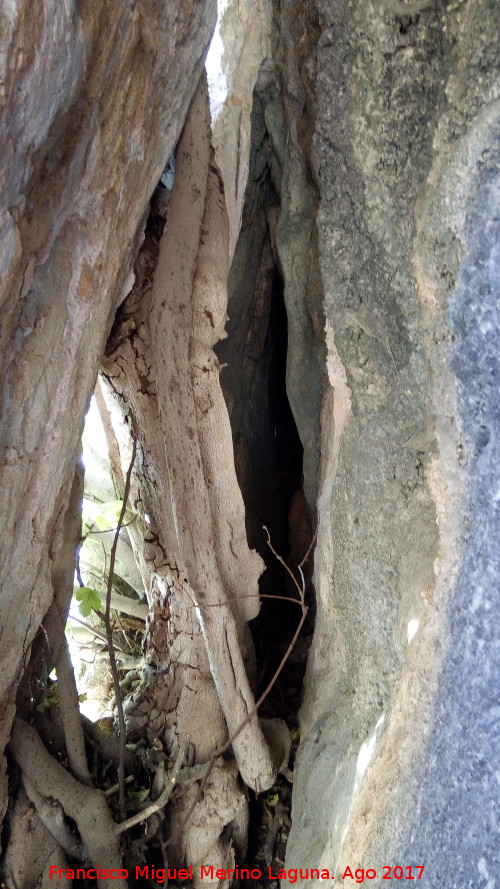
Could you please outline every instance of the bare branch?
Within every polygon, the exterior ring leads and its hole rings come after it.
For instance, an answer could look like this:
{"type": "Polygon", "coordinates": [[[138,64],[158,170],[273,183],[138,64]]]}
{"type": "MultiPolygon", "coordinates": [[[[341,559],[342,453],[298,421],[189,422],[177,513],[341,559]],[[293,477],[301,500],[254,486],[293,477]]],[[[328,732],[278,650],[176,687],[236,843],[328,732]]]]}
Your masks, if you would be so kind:
{"type": "MultiPolygon", "coordinates": [[[[304,557],[298,566],[301,578],[301,585],[289,567],[272,546],[268,529],[264,526],[267,537],[267,542],[276,559],[281,563],[291,578],[299,594],[298,600],[287,597],[288,601],[295,601],[301,606],[301,617],[290,643],[279,665],[261,696],[247,714],[245,718],[228,739],[223,746],[213,753],[208,763],[198,792],[191,806],[180,824],[164,845],[168,846],[177,840],[185,828],[198,804],[202,799],[207,782],[217,758],[223,755],[232,745],[236,738],[254,716],[274,686],[286,663],[296,643],[305,621],[308,611],[305,601],[305,579],[301,568],[309,556],[317,533],[316,531],[304,557]]],[[[280,597],[268,596],[271,598],[282,598],[280,597]]]]}
{"type": "MultiPolygon", "coordinates": [[[[297,589],[299,595],[299,599],[302,603],[305,592],[303,574],[302,577],[302,588],[299,584],[291,569],[280,555],[276,551],[272,545],[269,532],[266,526],[263,526],[263,529],[266,533],[268,546],[275,557],[285,569],[297,589]]],[[[302,566],[306,557],[305,556],[298,567],[302,566]]],[[[307,555],[309,553],[309,549],[307,555]]]]}
{"type": "MultiPolygon", "coordinates": [[[[319,525],[319,521],[317,521],[315,530],[310,542],[309,546],[304,556],[299,564],[299,568],[302,568],[308,560],[312,550],[316,542],[318,531],[319,525]]],[[[269,534],[266,527],[266,531],[269,538],[269,534]]]]}
{"type": "MultiPolygon", "coordinates": [[[[272,594],[254,593],[256,594],[246,594],[236,597],[238,601],[242,599],[252,598],[255,599],[273,599],[282,602],[291,602],[300,606],[300,600],[289,596],[283,596],[272,594]]],[[[228,603],[224,602],[217,602],[213,603],[204,603],[204,608],[224,607],[228,603]]],[[[197,607],[193,602],[193,608],[197,607]]]]}
{"type": "Polygon", "coordinates": [[[94,394],[95,399],[106,440],[111,475],[118,495],[118,491],[124,487],[123,476],[118,445],[107,405],[104,397],[102,380],[99,373],[96,383],[94,394]]]}
{"type": "MultiPolygon", "coordinates": [[[[104,792],[104,795],[108,798],[110,797],[119,790],[119,782],[107,788],[104,792]]],[[[125,783],[126,785],[134,781],[134,775],[130,775],[125,778],[125,783]]]]}
{"type": "Polygon", "coordinates": [[[125,756],[126,732],[124,715],[115,650],[113,640],[113,630],[110,615],[115,563],[119,536],[126,510],[130,490],[132,473],[137,450],[137,437],[133,435],[132,454],[126,477],[121,510],[111,549],[107,585],[106,606],[104,614],[107,642],[119,723],[120,751],[120,759],[118,769],[120,814],[123,820],[125,817],[125,756]]]}
{"type": "MultiPolygon", "coordinates": [[[[97,638],[101,640],[107,644],[107,639],[106,635],[90,625],[86,622],[77,617],[73,614],[71,614],[71,620],[76,622],[83,626],[87,630],[97,638]]],[[[114,643],[115,650],[125,653],[124,650],[118,644],[114,643]]],[[[98,611],[98,614],[102,614],[102,618],[104,621],[104,614],[98,611]]]]}
{"type": "Polygon", "coordinates": [[[176,759],[172,770],[167,776],[167,784],[159,798],[146,808],[121,823],[116,825],[115,832],[119,834],[142,822],[165,807],[169,800],[174,787],[177,782],[178,775],[185,757],[188,745],[188,738],[186,737],[180,744],[176,759]]]}
{"type": "MultiPolygon", "coordinates": [[[[116,735],[106,732],[99,728],[98,724],[93,722],[82,714],[82,721],[86,735],[98,750],[105,761],[112,762],[118,766],[120,755],[120,740],[116,735]]],[[[128,772],[136,770],[137,762],[135,755],[129,748],[125,747],[125,766],[128,772]]]]}
{"type": "Polygon", "coordinates": [[[132,617],[134,617],[145,622],[148,614],[148,607],[146,603],[138,600],[132,599],[128,597],[112,591],[111,598],[111,607],[115,610],[120,611],[132,617]]]}

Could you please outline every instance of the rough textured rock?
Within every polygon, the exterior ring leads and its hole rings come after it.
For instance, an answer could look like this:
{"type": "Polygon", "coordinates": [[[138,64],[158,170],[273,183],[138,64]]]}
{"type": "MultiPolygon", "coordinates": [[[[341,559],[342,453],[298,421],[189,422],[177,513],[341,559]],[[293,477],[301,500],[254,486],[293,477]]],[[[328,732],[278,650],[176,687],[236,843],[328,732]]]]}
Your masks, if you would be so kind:
{"type": "MultiPolygon", "coordinates": [[[[139,492],[152,518],[142,526],[142,577],[151,576],[149,652],[152,668],[165,667],[165,653],[194,681],[190,687],[155,676],[153,719],[166,730],[188,727],[197,700],[196,758],[204,760],[253,703],[239,651],[255,601],[236,601],[242,587],[255,591],[260,561],[247,549],[213,347],[223,328],[228,267],[234,253],[231,285],[241,290],[257,320],[242,360],[244,385],[233,379],[230,409],[245,448],[253,426],[241,411],[242,394],[262,380],[251,361],[264,359],[271,301],[282,286],[288,324],[287,391],[304,451],[304,492],[319,519],[315,564],[317,620],[301,714],[302,738],[297,760],[287,866],[324,866],[341,873],[343,865],[426,864],[427,886],[494,889],[498,876],[498,606],[498,350],[500,85],[497,40],[500,12],[497,1],[284,0],[275,3],[231,2],[221,25],[227,45],[228,102],[212,135],[226,197],[202,126],[178,168],[205,153],[196,191],[184,180],[173,227],[167,233],[154,293],[108,375],[141,426],[139,492]],[[248,167],[247,149],[256,133],[265,147],[250,170],[257,207],[236,248],[248,167]],[[235,652],[232,695],[218,689],[235,652]],[[160,626],[170,608],[172,638],[160,626]],[[201,622],[186,617],[190,607],[199,607],[201,622]],[[228,515],[235,520],[230,535],[223,532],[228,515]],[[251,93],[257,93],[251,130],[251,93]]],[[[2,4],[0,71],[3,145],[1,238],[2,372],[1,494],[0,715],[2,748],[10,730],[15,684],[53,594],[52,569],[62,559],[63,521],[85,409],[117,307],[129,292],[149,197],[180,134],[215,19],[215,2],[171,4],[142,0],[100,5],[88,0],[33,5],[21,0],[2,4]]],[[[231,762],[214,772],[184,851],[226,862],[229,829],[242,848],[247,804],[231,762]]],[[[248,781],[274,774],[255,719],[234,745],[239,769],[248,781]]],[[[244,305],[233,300],[235,326],[246,323],[244,305]]],[[[263,401],[268,442],[274,411],[263,401]]],[[[127,463],[128,428],[122,429],[123,465],[127,463]]],[[[270,480],[277,453],[263,473],[270,480]]]]}
{"type": "Polygon", "coordinates": [[[321,397],[325,372],[325,353],[323,333],[322,283],[319,271],[317,234],[315,223],[317,192],[314,182],[315,174],[311,164],[310,146],[314,128],[313,80],[314,72],[314,46],[319,34],[313,2],[298,3],[293,0],[285,0],[279,5],[277,62],[279,93],[274,95],[266,108],[266,121],[272,140],[279,172],[281,207],[276,229],[276,245],[283,276],[288,328],[288,346],[286,380],[288,397],[304,450],[303,462],[304,492],[310,507],[314,508],[318,488],[321,397]]]}
{"type": "MultiPolygon", "coordinates": [[[[3,137],[1,192],[2,418],[0,492],[3,521],[0,590],[2,661],[0,671],[1,749],[10,731],[13,687],[52,595],[50,583],[51,537],[70,483],[85,410],[116,307],[130,287],[131,266],[137,252],[141,218],[154,187],[175,144],[201,70],[215,20],[215,1],[185,3],[174,13],[170,5],[143,0],[127,3],[45,2],[36,6],[22,1],[2,4],[1,125],[3,137]]],[[[5,803],[2,786],[0,812],[5,803]]]]}
{"type": "Polygon", "coordinates": [[[498,199],[498,7],[497,3],[423,4],[377,4],[318,3],[322,29],[317,52],[317,120],[313,151],[320,191],[318,225],[327,335],[329,378],[323,401],[319,527],[315,572],[318,612],[301,717],[303,731],[294,787],[293,825],[288,848],[288,865],[377,867],[380,886],[382,864],[426,864],[429,886],[494,886],[498,872],[496,771],[494,678],[498,670],[498,621],[494,601],[497,469],[494,432],[498,418],[498,363],[495,355],[498,199]]]}

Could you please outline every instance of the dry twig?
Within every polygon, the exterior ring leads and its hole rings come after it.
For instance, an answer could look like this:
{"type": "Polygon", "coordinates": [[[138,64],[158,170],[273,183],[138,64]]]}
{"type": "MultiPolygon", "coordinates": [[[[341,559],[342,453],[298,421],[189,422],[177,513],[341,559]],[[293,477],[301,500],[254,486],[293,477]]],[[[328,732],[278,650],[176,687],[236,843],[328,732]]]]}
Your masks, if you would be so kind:
{"type": "Polygon", "coordinates": [[[110,614],[116,552],[120,533],[127,506],[131,483],[131,478],[137,450],[137,439],[133,434],[132,454],[126,477],[121,509],[111,549],[107,585],[106,603],[104,618],[109,656],[119,722],[120,756],[118,771],[119,795],[120,817],[125,820],[125,756],[126,732],[122,698],[119,681],[119,676],[113,639],[113,628],[111,622],[110,614]]]}
{"type": "Polygon", "coordinates": [[[317,535],[317,528],[305,555],[297,567],[301,578],[300,584],[288,565],[275,550],[272,545],[268,529],[264,526],[268,545],[276,559],[281,563],[291,578],[298,592],[299,600],[291,599],[301,606],[301,616],[291,641],[268,685],[260,697],[237,728],[223,745],[213,753],[208,763],[197,794],[181,823],[165,843],[165,847],[170,845],[178,839],[189,821],[196,807],[203,797],[205,788],[217,758],[221,756],[230,748],[237,737],[254,716],[272,689],[283,669],[296,643],[308,613],[308,608],[305,603],[305,580],[302,568],[309,557],[317,535]]]}
{"type": "Polygon", "coordinates": [[[176,759],[173,768],[167,775],[167,784],[160,796],[156,801],[152,802],[149,806],[128,819],[116,825],[115,832],[119,834],[140,823],[165,807],[169,800],[174,787],[177,782],[178,775],[185,757],[188,746],[188,740],[186,737],[180,744],[176,759]]]}

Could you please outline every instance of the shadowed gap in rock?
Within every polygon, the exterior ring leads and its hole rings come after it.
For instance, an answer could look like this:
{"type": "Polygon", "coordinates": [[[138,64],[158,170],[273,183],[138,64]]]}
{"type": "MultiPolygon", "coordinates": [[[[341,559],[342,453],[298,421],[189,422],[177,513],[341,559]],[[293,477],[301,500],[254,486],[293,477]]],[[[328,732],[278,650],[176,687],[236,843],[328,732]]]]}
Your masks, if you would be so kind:
{"type": "MultiPolygon", "coordinates": [[[[221,365],[221,381],[231,421],[237,477],[245,501],[247,534],[250,546],[258,550],[267,565],[259,583],[262,597],[260,614],[250,625],[256,652],[257,674],[256,698],[265,689],[286,651],[300,618],[300,608],[288,599],[297,597],[297,591],[286,571],[269,549],[263,526],[267,527],[274,548],[295,574],[314,536],[314,519],[303,492],[303,450],[286,392],[286,373],[288,333],[283,281],[273,235],[280,201],[272,179],[267,138],[257,102],[254,118],[252,159],[241,233],[236,249],[229,282],[227,337],[216,349],[221,365]],[[283,601],[272,599],[265,596],[282,596],[283,601]]],[[[267,798],[252,802],[248,864],[262,870],[284,857],[292,789],[288,776],[280,775],[269,797],[275,803],[270,808],[267,798]]],[[[279,678],[260,710],[261,717],[285,719],[295,736],[308,648],[314,621],[311,584],[312,554],[304,567],[307,603],[310,610],[304,629],[279,678]]]]}

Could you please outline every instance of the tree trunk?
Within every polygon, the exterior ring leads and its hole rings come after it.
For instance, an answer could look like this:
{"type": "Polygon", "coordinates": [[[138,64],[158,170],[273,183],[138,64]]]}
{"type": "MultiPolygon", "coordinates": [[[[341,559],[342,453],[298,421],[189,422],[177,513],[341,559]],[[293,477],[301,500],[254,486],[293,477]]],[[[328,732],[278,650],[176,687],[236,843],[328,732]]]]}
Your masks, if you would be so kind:
{"type": "MultiPolygon", "coordinates": [[[[12,193],[8,195],[5,236],[11,247],[4,276],[6,297],[12,291],[5,329],[3,507],[10,546],[2,561],[2,740],[8,740],[18,683],[29,660],[31,665],[18,697],[19,712],[49,739],[51,730],[34,711],[33,682],[56,666],[62,721],[59,749],[66,751],[73,778],[48,754],[35,727],[17,719],[10,749],[35,812],[34,822],[60,864],[79,857],[94,865],[121,866],[120,844],[106,800],[93,788],[73,675],[63,631],[73,585],[73,564],[79,536],[81,488],[71,487],[84,412],[116,310],[121,305],[106,348],[104,397],[100,399],[116,481],[123,488],[133,436],[139,444],[132,482],[131,506],[137,518],[130,532],[147,595],[149,612],[145,648],[146,671],[140,688],[124,702],[130,740],[144,739],[173,756],[189,745],[189,764],[206,766],[194,783],[184,778],[168,826],[175,843],[167,854],[174,864],[207,860],[219,867],[246,851],[247,798],[238,776],[257,794],[271,786],[277,769],[255,712],[253,646],[247,624],[259,611],[259,581],[263,560],[247,546],[244,508],[234,469],[232,437],[213,347],[225,334],[229,264],[235,238],[235,222],[230,231],[224,187],[211,145],[210,112],[205,77],[197,86],[176,156],[176,176],[152,287],[142,287],[140,257],[132,272],[142,235],[146,203],[173,148],[197,79],[213,16],[213,3],[197,4],[170,22],[166,9],[145,1],[111,7],[106,23],[84,2],[70,19],[48,2],[45,19],[31,21],[20,4],[11,15],[12,54],[24,61],[19,78],[28,92],[36,76],[45,79],[39,104],[47,113],[30,144],[24,131],[26,168],[16,167],[14,154],[5,158],[12,193]],[[11,182],[29,190],[29,202],[19,202],[11,182]],[[68,833],[67,815],[77,823],[80,846],[68,833]],[[18,54],[29,37],[37,48],[27,59],[18,54]],[[58,51],[45,58],[44,44],[58,39],[58,51]],[[157,52],[162,40],[175,49],[170,56],[157,52]],[[231,745],[235,760],[219,756],[231,745]],[[52,818],[48,785],[57,804],[52,818]],[[148,142],[147,162],[136,163],[148,142]],[[39,627],[39,644],[30,647],[39,627]],[[93,813],[100,819],[97,838],[93,813]]],[[[21,850],[15,845],[8,850],[9,877],[27,888],[34,875],[23,871],[21,850]]],[[[3,122],[14,141],[24,110],[6,103],[3,122]]],[[[24,790],[19,789],[20,810],[11,816],[12,837],[25,817],[24,790]]],[[[231,196],[231,212],[237,223],[243,197],[231,196]]],[[[87,738],[104,750],[106,744],[87,727],[87,738]]],[[[19,82],[12,75],[7,85],[13,96],[19,82]]]]}
{"type": "MultiPolygon", "coordinates": [[[[258,581],[263,565],[258,555],[247,547],[243,504],[234,469],[230,425],[218,378],[218,362],[212,348],[224,333],[229,259],[228,224],[222,181],[211,152],[207,85],[202,81],[195,95],[177,152],[175,180],[152,287],[138,302],[132,294],[134,310],[113,337],[113,350],[103,365],[111,410],[126,464],[129,434],[138,435],[141,457],[132,501],[143,517],[142,566],[151,611],[145,656],[155,672],[127,712],[135,724],[148,710],[148,739],[160,738],[170,751],[182,736],[188,734],[195,763],[206,761],[241,727],[232,745],[238,768],[246,784],[258,793],[271,785],[276,774],[256,714],[249,718],[254,702],[248,675],[253,673],[252,646],[246,623],[259,611],[258,581]]],[[[218,839],[226,825],[220,809],[227,805],[232,820],[242,807],[241,790],[221,772],[220,780],[211,779],[218,807],[188,826],[180,848],[187,856],[194,845],[203,858],[223,864],[233,837],[225,830],[225,849],[218,839]]],[[[183,819],[185,806],[177,805],[174,824],[183,819]]]]}
{"type": "MultiPolygon", "coordinates": [[[[184,4],[174,15],[171,5],[142,0],[96,4],[90,0],[62,4],[49,0],[35,8],[26,0],[2,5],[2,103],[0,113],[3,139],[1,209],[2,263],[0,273],[2,315],[1,351],[2,407],[0,510],[4,520],[0,558],[0,750],[4,748],[10,734],[17,683],[29,658],[30,647],[53,597],[52,566],[62,542],[56,535],[60,514],[65,510],[85,413],[114,314],[133,282],[131,270],[142,236],[141,221],[151,193],[178,138],[188,106],[199,77],[215,20],[215,0],[184,4]]],[[[0,817],[6,809],[5,759],[1,760],[0,817]]]]}

